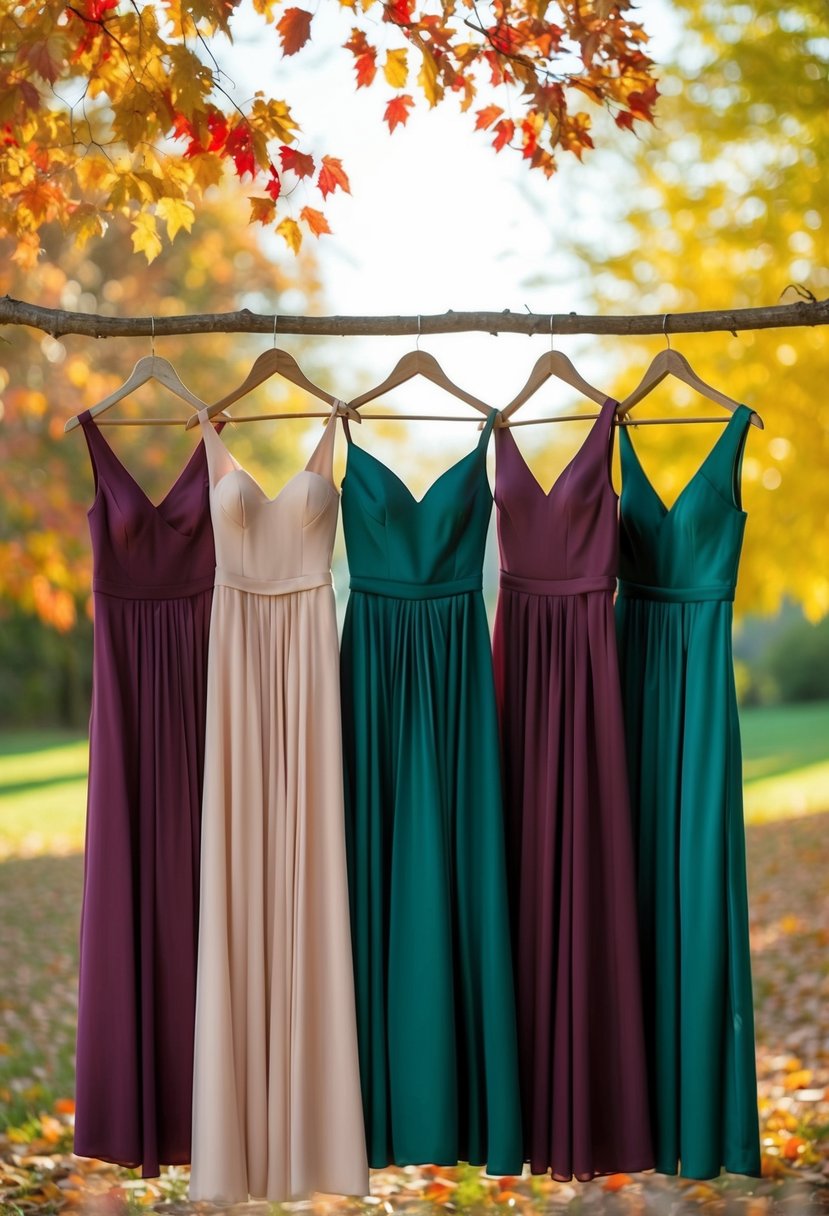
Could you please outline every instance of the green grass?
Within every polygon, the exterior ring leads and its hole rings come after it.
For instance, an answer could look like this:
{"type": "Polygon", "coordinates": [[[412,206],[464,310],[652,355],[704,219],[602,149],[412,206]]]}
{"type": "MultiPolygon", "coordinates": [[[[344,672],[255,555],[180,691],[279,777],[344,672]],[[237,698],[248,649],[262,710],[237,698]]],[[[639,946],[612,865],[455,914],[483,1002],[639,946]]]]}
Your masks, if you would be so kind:
{"type": "MultiPolygon", "coordinates": [[[[41,732],[8,732],[0,734],[0,859],[13,855],[57,854],[82,850],[86,791],[87,737],[45,730],[41,732]]],[[[746,821],[759,822],[829,809],[829,702],[797,706],[745,709],[741,715],[744,762],[746,821]]]]}

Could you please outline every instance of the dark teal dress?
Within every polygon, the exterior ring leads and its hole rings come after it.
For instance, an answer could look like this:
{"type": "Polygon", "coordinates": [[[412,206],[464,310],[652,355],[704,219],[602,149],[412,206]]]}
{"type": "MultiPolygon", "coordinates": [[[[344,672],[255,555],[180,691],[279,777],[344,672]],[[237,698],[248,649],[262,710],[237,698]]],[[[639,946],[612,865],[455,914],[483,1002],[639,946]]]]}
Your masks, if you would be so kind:
{"type": "Polygon", "coordinates": [[[351,582],[343,635],[341,664],[347,843],[361,1077],[370,1165],[472,1162],[494,1173],[520,1173],[522,1156],[514,998],[507,898],[498,732],[489,630],[481,592],[482,564],[492,502],[484,461],[494,413],[487,420],[476,448],[444,473],[419,502],[390,468],[349,440],[347,472],[342,487],[342,511],[351,582]]]}
{"type": "Polygon", "coordinates": [[[732,607],[746,516],[740,501],[740,467],[751,411],[740,405],[703,463],[669,510],[659,498],[637,458],[628,427],[620,428],[622,474],[619,596],[617,622],[638,875],[638,895],[645,1026],[656,1169],[703,1179],[727,1171],[759,1176],[760,1160],[743,816],[740,736],[731,647],[732,607]]]}

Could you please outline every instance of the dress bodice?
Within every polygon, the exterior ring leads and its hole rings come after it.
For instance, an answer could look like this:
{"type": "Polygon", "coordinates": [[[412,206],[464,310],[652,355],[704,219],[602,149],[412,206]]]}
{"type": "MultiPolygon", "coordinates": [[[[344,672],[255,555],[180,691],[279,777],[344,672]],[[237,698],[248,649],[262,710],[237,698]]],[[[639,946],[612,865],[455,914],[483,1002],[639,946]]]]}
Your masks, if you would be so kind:
{"type": "Polygon", "coordinates": [[[79,416],[88,447],[95,481],[95,498],[88,513],[94,560],[93,591],[131,599],[164,599],[190,595],[212,587],[215,563],[213,534],[208,509],[208,473],[204,446],[201,442],[160,504],[155,505],[116,455],[94,421],[88,409],[79,416]]]}
{"type": "Polygon", "coordinates": [[[622,480],[620,543],[620,568],[622,593],[677,602],[733,600],[746,518],[740,499],[740,470],[751,410],[740,404],[694,476],[687,483],[671,507],[667,508],[645,473],[626,427],[621,431],[622,480]]]}
{"type": "Polygon", "coordinates": [[[498,528],[502,586],[516,590],[546,594],[564,594],[615,587],[618,551],[617,528],[617,501],[610,475],[615,400],[607,399],[580,448],[546,494],[530,470],[508,426],[496,431],[496,469],[495,500],[498,511],[498,528]]]}
{"type": "Polygon", "coordinates": [[[330,477],[337,408],[333,409],[324,432],[306,467],[292,477],[275,497],[269,498],[250,473],[239,464],[219,437],[203,411],[199,412],[210,472],[210,503],[216,551],[216,584],[264,594],[306,589],[331,582],[330,568],[336,527],[339,496],[330,477]]]}
{"type": "Polygon", "coordinates": [[[342,506],[345,538],[352,589],[405,598],[426,598],[480,589],[483,560],[492,499],[486,472],[486,446],[497,410],[493,410],[485,421],[477,446],[438,477],[419,501],[389,467],[349,439],[347,472],[342,485],[342,506]]]}

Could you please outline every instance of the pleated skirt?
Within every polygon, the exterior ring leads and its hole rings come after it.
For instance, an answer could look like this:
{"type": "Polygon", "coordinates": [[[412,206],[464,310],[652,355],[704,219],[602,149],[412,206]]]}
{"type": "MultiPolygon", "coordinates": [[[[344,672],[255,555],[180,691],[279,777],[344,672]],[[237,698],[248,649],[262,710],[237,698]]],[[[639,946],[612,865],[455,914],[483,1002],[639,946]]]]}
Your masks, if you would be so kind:
{"type": "Polygon", "coordinates": [[[758,1176],[760,1164],[739,725],[731,648],[732,605],[728,602],[668,603],[620,596],[616,606],[637,859],[644,1003],[656,1169],[699,1179],[718,1175],[721,1169],[758,1176]]]}
{"type": "Polygon", "coordinates": [[[341,657],[349,877],[362,1084],[370,1165],[472,1162],[496,1173],[520,1173],[522,1162],[515,1020],[506,884],[500,769],[489,632],[480,592],[411,601],[352,590],[346,614],[341,657]]]}
{"type": "Polygon", "coordinates": [[[201,916],[196,1024],[191,1199],[241,1203],[249,1196],[281,1203],[318,1191],[364,1195],[368,1188],[357,1053],[344,832],[337,630],[331,586],[282,595],[261,595],[217,585],[211,625],[203,828],[201,916]]]}
{"type": "Polygon", "coordinates": [[[161,1164],[181,1164],[190,1161],[193,1045],[199,891],[199,857],[208,635],[213,588],[181,599],[125,599],[96,592],[88,802],[81,929],[76,1074],[75,1153],[142,1169],[145,1178],[158,1175],[161,1164]]]}
{"type": "Polygon", "coordinates": [[[635,882],[618,666],[611,595],[603,591],[566,596],[538,595],[500,589],[493,642],[503,764],[516,984],[525,1155],[534,1173],[548,1172],[559,1181],[652,1167],[640,991],[635,882]]]}

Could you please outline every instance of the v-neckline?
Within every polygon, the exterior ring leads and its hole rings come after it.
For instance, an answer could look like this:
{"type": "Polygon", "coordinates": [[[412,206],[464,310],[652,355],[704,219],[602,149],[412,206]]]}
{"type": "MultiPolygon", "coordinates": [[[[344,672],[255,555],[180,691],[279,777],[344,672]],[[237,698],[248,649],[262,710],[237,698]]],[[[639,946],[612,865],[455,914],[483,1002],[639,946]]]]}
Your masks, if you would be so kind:
{"type": "Polygon", "coordinates": [[[447,476],[455,471],[467,461],[479,453],[479,447],[475,448],[465,454],[443,471],[439,475],[428,487],[420,499],[416,498],[411,489],[393,469],[382,460],[366,449],[360,447],[352,442],[349,448],[349,454],[355,450],[359,452],[389,475],[402,489],[412,503],[417,507],[422,506],[432,492],[447,476]]]}
{"type": "Polygon", "coordinates": [[[614,398],[606,398],[581,444],[571,458],[555,478],[549,490],[545,492],[539,480],[529,465],[524,454],[508,426],[503,428],[529,477],[546,501],[550,500],[555,490],[563,481],[567,474],[585,450],[601,420],[608,405],[612,403],[618,405],[614,398]]]}
{"type": "Polygon", "coordinates": [[[624,432],[626,445],[632,456],[644,482],[662,513],[660,523],[671,517],[686,494],[703,474],[706,467],[729,431],[742,408],[748,408],[741,405],[734,410],[726,423],[717,439],[690,478],[681,489],[671,505],[667,506],[664,500],[655,487],[644,467],[626,426],[621,428],[624,432]]]}
{"type": "Polygon", "coordinates": [[[135,488],[154,514],[160,517],[168,526],[172,526],[162,513],[162,509],[168,502],[173,493],[182,482],[204,448],[203,437],[198,443],[179,473],[162,498],[157,504],[152,501],[147,493],[102,433],[100,427],[92,421],[103,444],[119,468],[135,488]]]}

